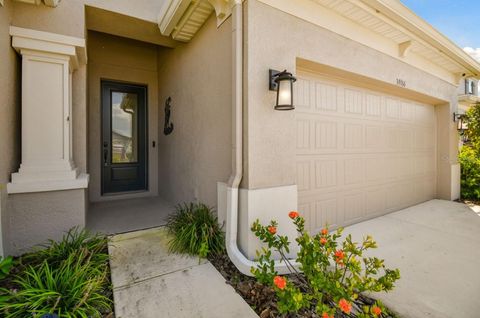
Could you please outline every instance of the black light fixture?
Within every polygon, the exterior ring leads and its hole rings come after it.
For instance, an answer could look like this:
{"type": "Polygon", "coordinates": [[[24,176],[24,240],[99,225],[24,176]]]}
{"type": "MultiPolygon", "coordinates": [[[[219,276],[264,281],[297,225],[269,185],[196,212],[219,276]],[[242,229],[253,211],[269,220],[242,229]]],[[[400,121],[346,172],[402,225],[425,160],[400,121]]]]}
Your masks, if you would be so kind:
{"type": "Polygon", "coordinates": [[[293,102],[293,84],[297,79],[290,73],[285,70],[282,72],[271,70],[269,72],[269,89],[277,92],[277,96],[276,101],[275,110],[291,110],[295,109],[293,102]]]}
{"type": "Polygon", "coordinates": [[[453,113],[453,121],[457,123],[457,129],[461,137],[463,142],[467,142],[469,140],[468,139],[465,133],[468,129],[468,125],[467,116],[464,114],[453,113]]]}
{"type": "Polygon", "coordinates": [[[457,130],[462,133],[467,130],[468,130],[468,124],[466,118],[466,114],[462,114],[454,113],[453,116],[453,121],[457,123],[457,130]]]}

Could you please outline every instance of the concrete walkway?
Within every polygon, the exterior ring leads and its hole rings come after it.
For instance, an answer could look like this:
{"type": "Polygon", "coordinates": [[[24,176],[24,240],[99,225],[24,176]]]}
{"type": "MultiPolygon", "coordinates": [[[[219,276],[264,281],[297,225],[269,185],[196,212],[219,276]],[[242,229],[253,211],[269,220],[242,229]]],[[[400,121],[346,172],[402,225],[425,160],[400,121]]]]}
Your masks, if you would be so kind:
{"type": "Polygon", "coordinates": [[[244,300],[225,281],[218,271],[207,261],[199,262],[198,258],[186,257],[178,255],[169,255],[167,246],[168,236],[164,227],[112,236],[109,243],[110,261],[114,291],[115,313],[117,318],[157,318],[161,317],[170,318],[196,317],[215,318],[219,317],[240,318],[258,317],[244,300]]]}
{"type": "Polygon", "coordinates": [[[374,251],[373,255],[384,258],[388,267],[400,269],[401,277],[395,290],[388,294],[373,295],[383,300],[386,305],[399,313],[401,317],[469,318],[480,317],[480,216],[464,204],[439,200],[433,200],[425,203],[345,228],[345,233],[351,233],[355,241],[360,241],[363,235],[372,234],[380,247],[374,251]]]}

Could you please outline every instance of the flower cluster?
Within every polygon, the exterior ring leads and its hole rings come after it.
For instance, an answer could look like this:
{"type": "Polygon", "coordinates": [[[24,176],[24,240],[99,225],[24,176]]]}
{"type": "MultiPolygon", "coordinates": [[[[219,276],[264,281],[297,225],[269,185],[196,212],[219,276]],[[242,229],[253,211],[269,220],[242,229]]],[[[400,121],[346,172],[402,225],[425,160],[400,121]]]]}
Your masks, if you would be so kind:
{"type": "Polygon", "coordinates": [[[373,304],[361,303],[359,295],[364,292],[375,292],[388,291],[394,288],[394,282],[400,278],[398,269],[392,270],[384,267],[384,261],[374,257],[364,257],[363,253],[369,249],[376,248],[376,243],[369,235],[360,243],[353,242],[350,234],[339,243],[343,229],[338,229],[331,234],[326,226],[317,234],[312,236],[304,229],[305,221],[297,211],[292,211],[287,214],[295,225],[298,232],[297,243],[300,249],[297,255],[297,262],[301,264],[300,270],[304,273],[299,273],[298,269],[294,268],[286,256],[289,251],[290,242],[288,237],[277,234],[278,223],[274,221],[264,227],[258,220],[252,225],[252,230],[255,234],[266,246],[257,255],[258,267],[252,268],[252,272],[260,283],[270,285],[274,288],[278,298],[277,305],[280,313],[296,313],[303,309],[312,308],[323,318],[332,318],[337,314],[343,314],[363,318],[371,317],[375,318],[382,317],[385,310],[382,304],[378,301],[373,304]],[[271,252],[275,252],[280,256],[296,279],[288,280],[276,272],[271,252]]]}

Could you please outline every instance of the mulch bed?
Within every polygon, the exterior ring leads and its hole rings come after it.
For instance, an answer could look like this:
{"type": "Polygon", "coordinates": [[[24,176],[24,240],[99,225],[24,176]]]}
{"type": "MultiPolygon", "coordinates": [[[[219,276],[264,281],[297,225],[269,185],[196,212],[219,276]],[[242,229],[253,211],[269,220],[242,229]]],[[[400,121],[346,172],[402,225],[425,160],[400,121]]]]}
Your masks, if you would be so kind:
{"type": "MultiPolygon", "coordinates": [[[[247,276],[239,272],[226,254],[209,257],[209,260],[225,279],[227,284],[231,285],[236,291],[250,306],[261,318],[274,318],[278,317],[287,318],[319,318],[320,316],[316,314],[314,308],[302,311],[297,314],[279,314],[276,303],[277,301],[275,293],[272,287],[258,283],[254,277],[247,276]]],[[[356,303],[361,309],[363,305],[370,305],[374,304],[375,300],[371,298],[361,295],[356,303]]],[[[382,318],[396,318],[398,316],[390,312],[386,313],[382,313],[382,318]]],[[[336,314],[335,318],[354,317],[353,315],[336,314]]],[[[295,276],[291,275],[288,280],[295,280],[295,276]]]]}

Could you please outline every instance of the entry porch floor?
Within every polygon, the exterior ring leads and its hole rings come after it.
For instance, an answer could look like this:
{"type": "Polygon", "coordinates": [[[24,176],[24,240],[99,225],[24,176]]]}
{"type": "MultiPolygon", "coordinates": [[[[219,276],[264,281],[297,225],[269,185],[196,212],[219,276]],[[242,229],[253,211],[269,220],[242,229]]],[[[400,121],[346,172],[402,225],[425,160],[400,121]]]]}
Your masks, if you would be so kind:
{"type": "Polygon", "coordinates": [[[372,295],[380,299],[390,308],[399,313],[401,317],[428,317],[443,318],[452,317],[463,318],[480,317],[480,216],[467,206],[460,203],[438,200],[434,200],[421,204],[345,228],[345,234],[351,233],[354,241],[360,241],[364,235],[371,234],[380,246],[371,254],[384,259],[387,267],[400,269],[401,278],[392,293],[372,295]]]}
{"type": "Polygon", "coordinates": [[[158,197],[149,197],[98,202],[91,203],[87,215],[87,229],[94,233],[113,234],[129,232],[137,230],[152,228],[166,224],[168,215],[173,212],[175,205],[162,198],[158,197]]]}

